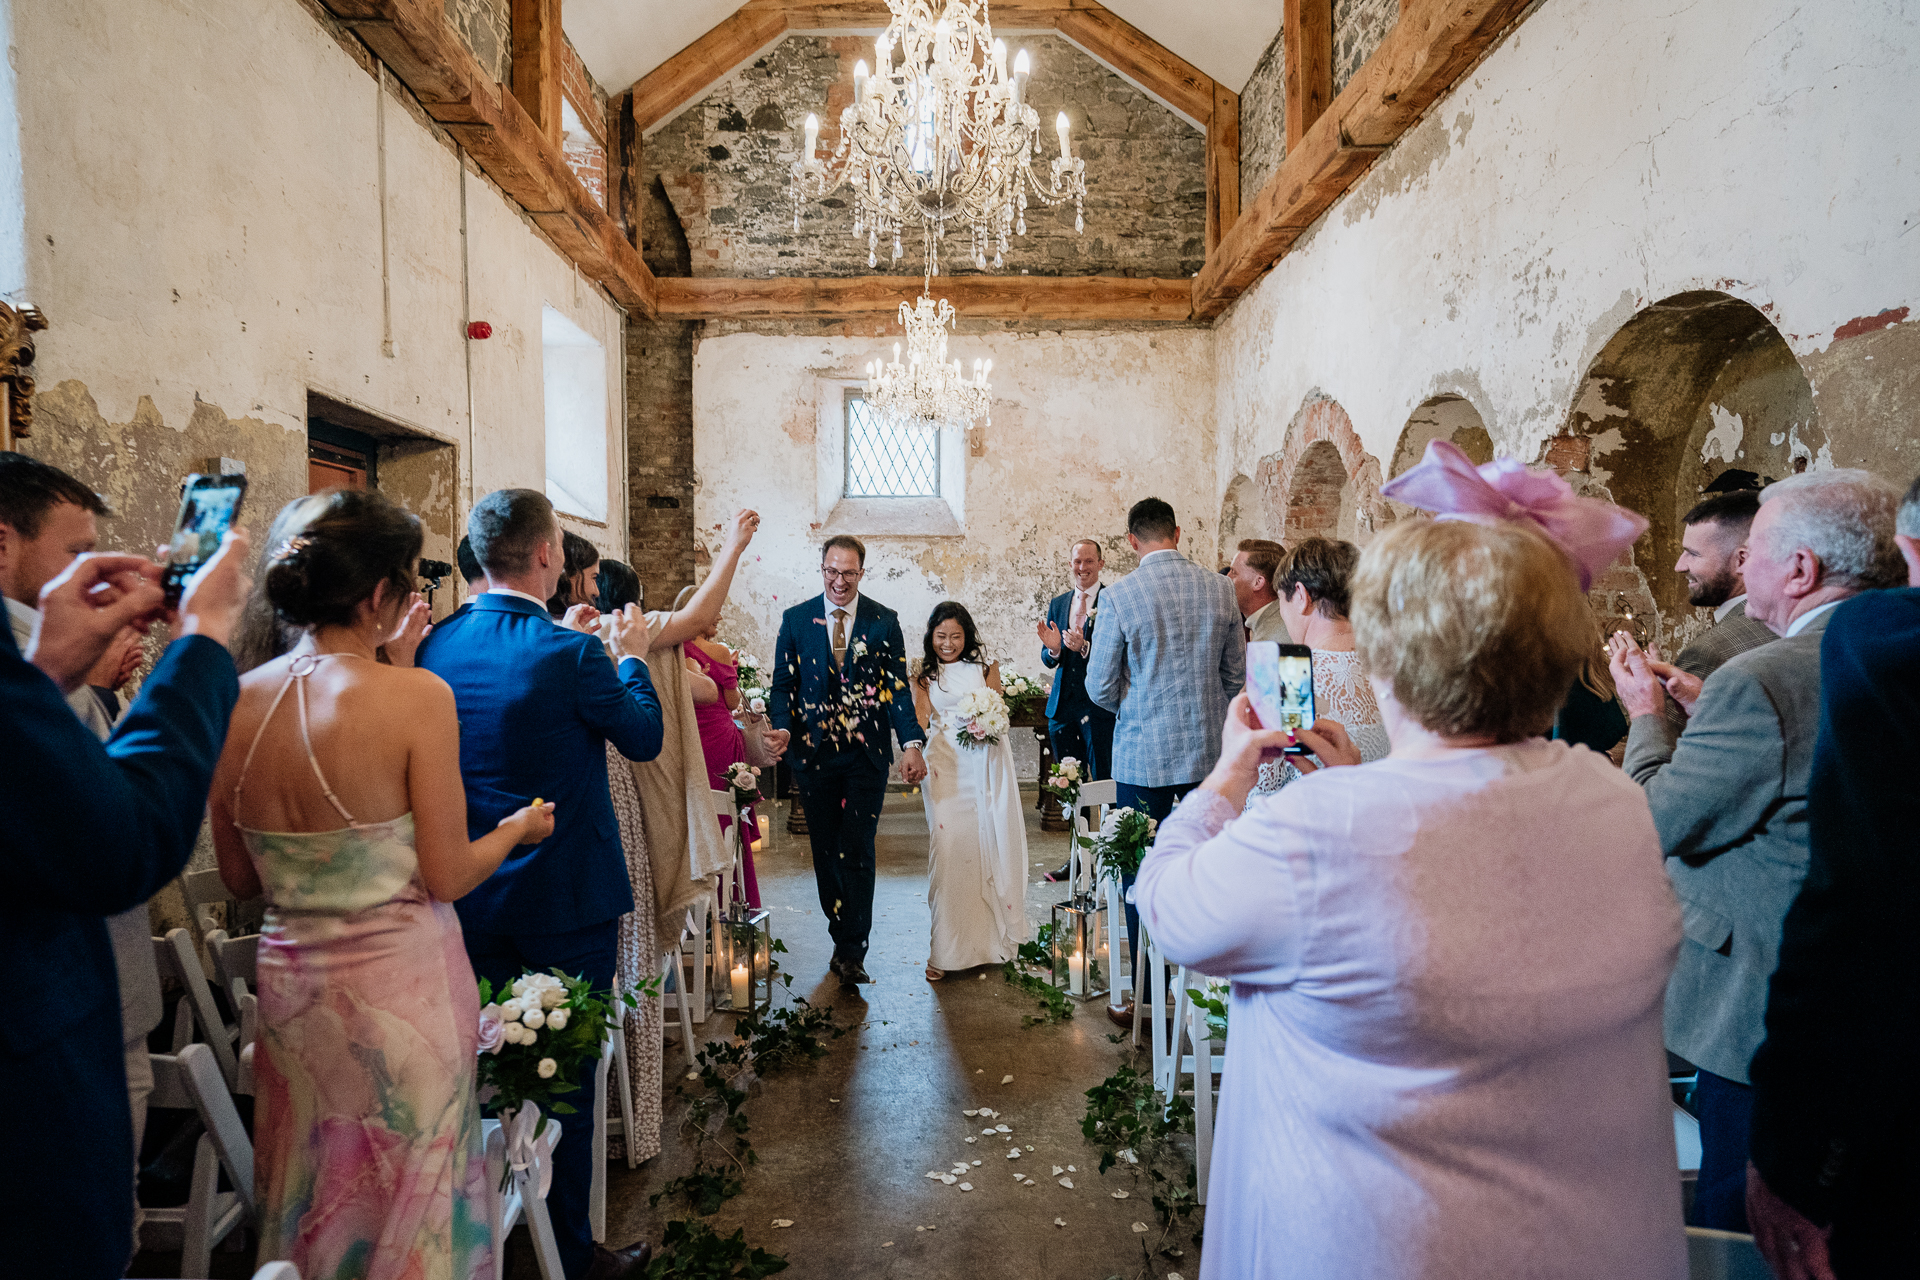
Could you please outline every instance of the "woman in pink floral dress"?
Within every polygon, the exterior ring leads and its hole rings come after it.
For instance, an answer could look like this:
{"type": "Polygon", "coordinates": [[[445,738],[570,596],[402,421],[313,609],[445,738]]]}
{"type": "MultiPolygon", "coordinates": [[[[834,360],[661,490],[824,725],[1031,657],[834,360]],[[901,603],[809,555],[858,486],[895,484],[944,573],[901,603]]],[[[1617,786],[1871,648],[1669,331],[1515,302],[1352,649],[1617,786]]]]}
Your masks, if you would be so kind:
{"type": "Polygon", "coordinates": [[[466,1280],[489,1267],[490,1237],[475,1085],[479,998],[451,902],[482,881],[517,843],[537,842],[552,831],[551,805],[523,807],[480,841],[468,842],[452,694],[438,677],[409,665],[425,628],[425,608],[409,592],[422,537],[418,520],[375,493],[335,490],[300,499],[283,512],[267,554],[264,591],[280,621],[305,633],[290,652],[247,673],[215,784],[212,827],[223,879],[236,896],[268,898],[257,963],[261,1029],[254,1060],[257,1098],[255,1149],[261,1261],[290,1260],[307,1280],[466,1280]],[[382,641],[396,666],[375,661],[382,641]]]}

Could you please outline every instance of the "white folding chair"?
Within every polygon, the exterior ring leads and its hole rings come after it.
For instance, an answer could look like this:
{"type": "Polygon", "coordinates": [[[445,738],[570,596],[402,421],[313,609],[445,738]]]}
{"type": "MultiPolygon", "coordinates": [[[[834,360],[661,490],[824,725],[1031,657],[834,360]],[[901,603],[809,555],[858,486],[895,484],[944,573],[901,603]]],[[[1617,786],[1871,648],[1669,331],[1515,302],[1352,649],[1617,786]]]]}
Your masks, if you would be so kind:
{"type": "Polygon", "coordinates": [[[204,1128],[196,1147],[187,1205],[144,1209],[145,1229],[179,1227],[182,1235],[182,1276],[207,1275],[212,1249],[253,1218],[254,1171],[252,1146],[209,1046],[189,1043],[175,1055],[150,1055],[154,1081],[149,1107],[195,1110],[204,1128]],[[224,1168],[232,1190],[218,1191],[218,1176],[224,1168]]]}
{"type": "Polygon", "coordinates": [[[616,1133],[625,1138],[626,1162],[629,1170],[637,1167],[633,1137],[636,1126],[624,1031],[625,1005],[616,995],[613,1001],[614,1025],[609,1034],[595,1072],[593,1117],[595,1158],[590,1189],[590,1218],[594,1241],[604,1243],[605,1237],[608,1150],[610,1139],[616,1133]],[[617,1118],[610,1115],[608,1101],[610,1077],[617,1088],[620,1114],[617,1118]]]}
{"type": "Polygon", "coordinates": [[[220,928],[206,933],[204,944],[214,970],[214,979],[230,998],[239,1024],[236,1046],[237,1069],[233,1092],[238,1095],[254,1095],[253,1065],[258,1028],[258,1001],[255,992],[259,934],[233,938],[220,928]]]}
{"type": "Polygon", "coordinates": [[[505,1280],[507,1269],[505,1242],[513,1226],[524,1218],[532,1238],[537,1265],[543,1280],[565,1280],[546,1200],[552,1174],[553,1147],[563,1138],[561,1122],[549,1116],[545,1131],[536,1139],[531,1132],[539,1118],[539,1108],[528,1102],[514,1117],[514,1133],[509,1134],[499,1119],[482,1120],[495,1278],[505,1280]],[[522,1165],[507,1176],[515,1158],[515,1147],[522,1165]]]}
{"type": "Polygon", "coordinates": [[[177,1007],[173,1045],[176,1054],[193,1041],[196,1028],[211,1051],[229,1090],[235,1089],[239,1081],[236,1042],[241,1036],[241,1027],[227,1025],[219,1014],[192,939],[185,928],[174,928],[163,938],[153,938],[156,959],[163,981],[169,973],[184,987],[184,993],[177,1007]]]}
{"type": "Polygon", "coordinates": [[[663,1012],[673,1010],[677,1012],[683,1039],[683,1048],[689,1069],[696,1066],[693,1024],[705,1019],[705,987],[708,941],[706,922],[711,910],[710,902],[702,900],[689,909],[679,939],[662,953],[661,962],[662,991],[659,998],[663,1012]],[[691,941],[695,948],[695,962],[689,966],[684,965],[686,945],[691,941]]]}
{"type": "Polygon", "coordinates": [[[1097,871],[1090,853],[1079,841],[1097,837],[1108,807],[1117,803],[1117,783],[1111,780],[1082,783],[1072,819],[1074,839],[1070,851],[1069,885],[1071,894],[1091,890],[1104,896],[1107,906],[1108,955],[1111,986],[1108,997],[1110,1006],[1121,1008],[1135,988],[1134,974],[1137,965],[1124,962],[1126,936],[1123,891],[1117,879],[1095,882],[1097,871]]]}
{"type": "Polygon", "coordinates": [[[1150,1002],[1136,1000],[1134,1026],[1136,1035],[1143,1021],[1147,1023],[1154,1087],[1169,1098],[1173,1095],[1177,1072],[1176,1043],[1178,1032],[1170,1018],[1175,1012],[1176,989],[1183,969],[1170,963],[1149,936],[1146,945],[1146,962],[1143,975],[1150,1002]]]}
{"type": "Polygon", "coordinates": [[[1215,1047],[1205,1011],[1187,994],[1192,987],[1209,983],[1208,977],[1181,966],[1175,979],[1174,1014],[1170,1030],[1173,1048],[1170,1055],[1171,1087],[1167,1093],[1169,1101],[1185,1091],[1179,1087],[1182,1075],[1191,1076],[1191,1094],[1195,1112],[1197,1199],[1202,1206],[1206,1203],[1216,1099],[1215,1076],[1224,1072],[1224,1044],[1215,1047]]]}
{"type": "Polygon", "coordinates": [[[183,872],[180,878],[183,893],[196,936],[203,938],[212,930],[225,927],[228,922],[225,910],[217,914],[213,909],[216,905],[225,908],[232,900],[217,869],[183,872]]]}

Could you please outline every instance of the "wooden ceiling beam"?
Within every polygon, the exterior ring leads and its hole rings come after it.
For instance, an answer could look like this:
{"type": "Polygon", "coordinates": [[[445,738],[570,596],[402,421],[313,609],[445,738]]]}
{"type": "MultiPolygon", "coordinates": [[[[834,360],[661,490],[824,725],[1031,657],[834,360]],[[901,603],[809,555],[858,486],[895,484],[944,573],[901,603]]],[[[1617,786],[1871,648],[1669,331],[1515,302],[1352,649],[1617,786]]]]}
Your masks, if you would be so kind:
{"type": "Polygon", "coordinates": [[[1283,100],[1287,150],[1296,147],[1333,100],[1333,0],[1283,0],[1283,100]]]}
{"type": "MultiPolygon", "coordinates": [[[[1189,281],[1099,276],[1056,277],[968,275],[942,277],[935,294],[950,301],[959,314],[979,318],[1066,321],[1148,321],[1177,323],[1189,320],[1192,298],[1189,281]]],[[[790,319],[842,319],[861,316],[891,316],[921,290],[921,277],[878,276],[841,278],[661,278],[656,281],[661,317],[686,320],[741,318],[790,319]]]]}
{"type": "Polygon", "coordinates": [[[565,161],[557,141],[547,136],[519,101],[484,72],[442,15],[439,0],[323,0],[329,10],[363,41],[491,178],[542,227],[560,250],[624,306],[655,314],[655,280],[616,222],[592,198],[565,161]]]}
{"type": "Polygon", "coordinates": [[[1213,106],[1206,133],[1206,207],[1205,250],[1210,256],[1238,218],[1240,211],[1240,128],[1238,95],[1215,82],[1213,106]]]}
{"type": "Polygon", "coordinates": [[[1364,174],[1375,158],[1393,144],[1460,78],[1525,8],[1529,0],[1404,0],[1399,21],[1366,63],[1301,138],[1213,252],[1193,284],[1194,318],[1210,321],[1279,261],[1301,234],[1364,174]]]}
{"type": "Polygon", "coordinates": [[[631,90],[635,120],[643,132],[662,122],[727,75],[776,41],[789,29],[785,10],[747,5],[634,83],[631,90]]]}
{"type": "Polygon", "coordinates": [[[1214,80],[1103,7],[1054,11],[1054,29],[1124,77],[1134,82],[1204,128],[1213,111],[1214,80]]]}
{"type": "Polygon", "coordinates": [[[511,79],[513,95],[543,134],[558,147],[562,135],[561,84],[561,57],[562,31],[561,0],[512,0],[510,12],[511,40],[511,79]]]}

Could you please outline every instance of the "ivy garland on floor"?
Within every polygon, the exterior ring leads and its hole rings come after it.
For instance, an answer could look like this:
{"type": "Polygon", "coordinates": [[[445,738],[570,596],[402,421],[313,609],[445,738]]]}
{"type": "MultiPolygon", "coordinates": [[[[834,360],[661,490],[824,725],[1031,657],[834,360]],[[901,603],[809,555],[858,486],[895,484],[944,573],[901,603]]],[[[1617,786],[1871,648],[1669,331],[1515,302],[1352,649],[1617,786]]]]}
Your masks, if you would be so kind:
{"type": "MultiPolygon", "coordinates": [[[[820,1059],[830,1051],[822,1039],[837,1040],[849,1030],[832,1022],[832,1007],[816,1008],[804,997],[791,994],[792,978],[771,958],[772,975],[789,995],[790,1006],[739,1016],[732,1039],[711,1043],[697,1053],[698,1076],[695,1090],[676,1083],[675,1094],[688,1102],[680,1131],[694,1146],[694,1170],[670,1181],[649,1199],[649,1207],[682,1196],[696,1217],[671,1221],[647,1271],[648,1280],[754,1280],[783,1271],[789,1264],[785,1256],[747,1245],[743,1228],[724,1238],[704,1220],[744,1190],[744,1176],[759,1160],[749,1137],[750,1123],[744,1108],[754,1081],[796,1064],[820,1059]]],[[[785,955],[784,942],[774,939],[769,951],[785,955]]]]}
{"type": "Polygon", "coordinates": [[[1023,1027],[1056,1024],[1073,1016],[1073,1003],[1066,993],[1052,984],[1050,950],[1053,926],[1051,922],[1038,927],[1035,941],[1020,944],[1015,959],[1006,962],[1002,968],[1003,979],[1018,990],[1037,1000],[1041,1011],[1039,1015],[1025,1015],[1022,1020],[1023,1027]],[[1044,970],[1044,978],[1032,970],[1044,970]]]}

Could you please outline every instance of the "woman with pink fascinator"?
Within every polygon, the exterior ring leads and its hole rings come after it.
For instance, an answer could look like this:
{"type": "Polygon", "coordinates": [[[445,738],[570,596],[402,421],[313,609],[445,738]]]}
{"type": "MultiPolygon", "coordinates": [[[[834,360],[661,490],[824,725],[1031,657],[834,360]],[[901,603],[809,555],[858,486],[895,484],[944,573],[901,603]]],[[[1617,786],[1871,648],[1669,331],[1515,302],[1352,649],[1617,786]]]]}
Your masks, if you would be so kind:
{"type": "Polygon", "coordinates": [[[1300,732],[1302,779],[1243,814],[1261,762],[1289,744],[1289,733],[1262,729],[1244,694],[1230,705],[1218,766],[1163,825],[1135,892],[1148,931],[1171,960],[1232,981],[1228,1043],[1211,1173],[1202,1280],[1274,1275],[1359,1277],[1526,1276],[1682,1280],[1688,1268],[1662,1044],[1662,1002],[1681,927],[1645,796],[1604,757],[1545,737],[1591,643],[1584,587],[1647,527],[1638,516],[1574,495],[1563,479],[1504,460],[1480,468],[1440,441],[1385,493],[1440,516],[1396,524],[1367,547],[1352,583],[1352,626],[1392,747],[1387,757],[1366,765],[1336,722],[1300,732]]]}

